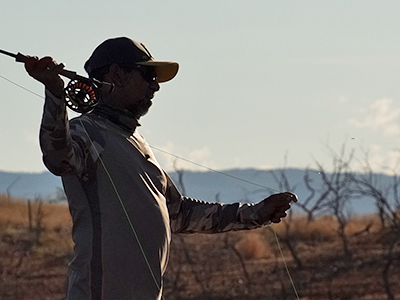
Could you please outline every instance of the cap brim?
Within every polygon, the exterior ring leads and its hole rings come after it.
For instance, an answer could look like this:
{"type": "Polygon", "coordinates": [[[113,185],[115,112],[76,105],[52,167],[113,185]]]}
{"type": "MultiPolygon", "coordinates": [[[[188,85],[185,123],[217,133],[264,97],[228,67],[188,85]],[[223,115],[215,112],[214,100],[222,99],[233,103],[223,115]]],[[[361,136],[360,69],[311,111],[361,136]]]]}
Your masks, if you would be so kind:
{"type": "Polygon", "coordinates": [[[156,73],[157,77],[159,83],[166,82],[174,78],[175,77],[177,73],[179,68],[179,64],[176,62],[159,61],[155,61],[149,60],[150,61],[138,62],[135,64],[149,66],[154,68],[156,73]]]}

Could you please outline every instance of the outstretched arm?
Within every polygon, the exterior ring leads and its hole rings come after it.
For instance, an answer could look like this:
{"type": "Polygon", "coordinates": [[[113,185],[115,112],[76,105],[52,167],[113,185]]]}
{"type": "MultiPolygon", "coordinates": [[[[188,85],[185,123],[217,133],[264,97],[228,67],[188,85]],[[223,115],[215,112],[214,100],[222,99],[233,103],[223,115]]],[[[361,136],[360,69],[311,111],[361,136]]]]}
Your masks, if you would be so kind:
{"type": "Polygon", "coordinates": [[[212,203],[186,197],[180,195],[180,194],[169,177],[169,186],[167,196],[167,200],[171,223],[171,228],[174,233],[216,233],[234,230],[253,229],[258,228],[271,223],[278,223],[286,216],[286,212],[291,206],[291,202],[297,202],[297,197],[294,193],[288,192],[280,193],[272,195],[256,204],[251,204],[247,203],[243,204],[237,203],[230,204],[212,203]]]}

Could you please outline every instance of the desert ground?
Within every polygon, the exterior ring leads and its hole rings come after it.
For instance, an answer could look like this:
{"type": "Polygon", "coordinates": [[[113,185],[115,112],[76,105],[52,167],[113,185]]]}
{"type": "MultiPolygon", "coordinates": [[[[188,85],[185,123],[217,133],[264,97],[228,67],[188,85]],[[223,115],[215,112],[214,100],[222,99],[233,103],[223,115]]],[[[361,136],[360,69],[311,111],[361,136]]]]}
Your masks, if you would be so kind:
{"type": "MultiPolygon", "coordinates": [[[[233,232],[210,235],[201,234],[173,235],[170,259],[164,282],[164,300],[174,300],[271,299],[377,299],[400,299],[400,256],[399,233],[395,229],[382,227],[376,215],[353,216],[346,226],[345,235],[341,234],[337,223],[332,216],[325,215],[310,221],[301,215],[294,215],[279,224],[255,230],[233,232]]],[[[0,199],[0,300],[64,300],[67,266],[73,254],[73,244],[70,236],[71,222],[67,206],[63,204],[50,203],[35,199],[14,199],[1,194],[0,199]]]]}

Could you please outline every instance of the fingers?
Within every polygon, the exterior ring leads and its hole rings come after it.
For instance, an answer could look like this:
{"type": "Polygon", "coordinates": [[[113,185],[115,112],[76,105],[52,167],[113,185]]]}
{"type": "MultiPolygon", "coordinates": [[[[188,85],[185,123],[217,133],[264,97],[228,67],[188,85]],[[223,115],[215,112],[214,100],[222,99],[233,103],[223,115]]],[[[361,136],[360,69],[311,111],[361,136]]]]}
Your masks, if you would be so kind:
{"type": "Polygon", "coordinates": [[[64,87],[64,83],[59,75],[65,67],[63,63],[59,64],[51,57],[47,56],[40,59],[36,57],[28,57],[25,62],[25,67],[30,76],[31,76],[45,85],[55,96],[60,97],[62,96],[64,87]]]}
{"type": "Polygon", "coordinates": [[[291,208],[291,204],[289,203],[282,203],[280,206],[276,207],[276,211],[279,212],[284,212],[290,209],[291,208]]]}
{"type": "Polygon", "coordinates": [[[286,217],[287,216],[286,211],[290,209],[291,207],[291,203],[296,201],[297,203],[298,199],[297,195],[291,192],[283,192],[285,193],[274,194],[267,198],[265,202],[266,206],[268,206],[269,216],[269,220],[274,223],[278,223],[282,220],[281,219],[286,217]]]}
{"type": "Polygon", "coordinates": [[[286,212],[278,212],[274,213],[271,217],[271,221],[275,223],[279,223],[281,220],[281,219],[286,217],[287,216],[286,212]]]}
{"type": "Polygon", "coordinates": [[[290,209],[290,203],[289,205],[285,206],[278,207],[275,211],[270,217],[270,221],[274,223],[278,223],[282,220],[281,219],[286,217],[287,215],[286,211],[289,209],[290,209]]]}
{"type": "Polygon", "coordinates": [[[64,69],[65,65],[61,63],[60,65],[55,61],[54,61],[52,57],[47,56],[40,59],[37,57],[30,57],[28,56],[25,62],[25,67],[27,71],[31,76],[40,81],[46,78],[51,78],[57,76],[64,69]]]}
{"type": "Polygon", "coordinates": [[[61,63],[59,64],[54,60],[50,57],[44,57],[47,59],[42,61],[42,64],[45,69],[49,71],[53,74],[58,74],[62,71],[65,66],[61,63]]]}
{"type": "Polygon", "coordinates": [[[286,199],[290,202],[298,202],[298,198],[297,195],[291,192],[283,192],[285,193],[281,193],[286,196],[286,199]]]}
{"type": "Polygon", "coordinates": [[[27,56],[27,58],[25,62],[25,68],[27,72],[31,75],[31,74],[34,70],[39,60],[37,57],[27,56]]]}

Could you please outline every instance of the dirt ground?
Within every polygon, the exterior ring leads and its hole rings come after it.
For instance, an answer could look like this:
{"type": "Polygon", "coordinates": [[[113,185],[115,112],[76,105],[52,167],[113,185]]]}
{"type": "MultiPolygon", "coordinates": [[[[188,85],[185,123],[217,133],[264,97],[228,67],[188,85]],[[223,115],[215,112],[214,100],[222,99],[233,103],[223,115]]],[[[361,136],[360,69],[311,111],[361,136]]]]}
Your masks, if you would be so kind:
{"type": "MultiPolygon", "coordinates": [[[[369,232],[349,237],[349,254],[345,256],[341,240],[334,237],[321,237],[308,240],[290,239],[288,243],[283,237],[279,239],[284,255],[283,261],[275,237],[268,228],[253,231],[228,233],[212,235],[173,235],[170,263],[165,277],[164,290],[164,300],[187,299],[197,300],[282,299],[400,299],[400,252],[398,242],[389,253],[390,235],[379,232],[369,232]],[[297,256],[296,261],[289,251],[289,243],[297,256]],[[285,262],[288,266],[289,274],[285,268],[285,262]],[[292,286],[290,278],[294,281],[292,286]],[[391,293],[393,298],[388,298],[391,293]]],[[[71,257],[71,245],[66,240],[70,229],[50,228],[52,238],[60,244],[65,243],[65,247],[51,250],[35,244],[31,234],[26,234],[26,228],[3,228],[1,232],[0,255],[0,300],[64,300],[67,264],[71,257]]]]}

